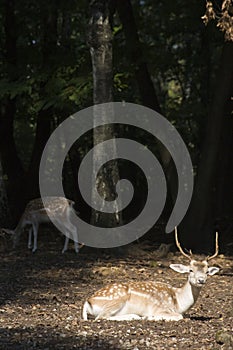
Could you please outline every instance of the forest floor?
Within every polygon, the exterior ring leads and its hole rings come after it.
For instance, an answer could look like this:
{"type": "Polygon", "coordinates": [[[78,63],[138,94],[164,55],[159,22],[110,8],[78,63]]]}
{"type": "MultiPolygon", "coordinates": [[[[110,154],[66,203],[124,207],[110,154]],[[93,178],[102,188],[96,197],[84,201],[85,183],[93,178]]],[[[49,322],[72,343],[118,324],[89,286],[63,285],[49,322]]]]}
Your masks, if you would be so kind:
{"type": "Polygon", "coordinates": [[[117,350],[130,349],[134,350],[155,349],[159,350],[186,349],[233,349],[233,340],[232,336],[233,324],[233,262],[232,257],[220,256],[213,261],[213,265],[221,267],[220,273],[208,278],[207,283],[204,287],[196,304],[182,320],[177,322],[125,321],[120,322],[101,320],[95,321],[91,320],[81,321],[81,311],[83,303],[94,291],[109,283],[118,281],[155,280],[169,282],[176,286],[180,286],[185,280],[185,276],[171,270],[168,264],[180,262],[186,263],[185,258],[178,253],[169,252],[164,258],[158,258],[155,248],[142,245],[134,244],[123,257],[113,257],[102,252],[97,253],[85,247],[78,254],[74,253],[72,245],[67,253],[61,254],[62,245],[61,241],[43,243],[39,234],[39,250],[33,255],[26,247],[25,241],[16,252],[9,251],[0,254],[0,349],[12,350],[37,349],[91,349],[113,349],[117,350]]]}

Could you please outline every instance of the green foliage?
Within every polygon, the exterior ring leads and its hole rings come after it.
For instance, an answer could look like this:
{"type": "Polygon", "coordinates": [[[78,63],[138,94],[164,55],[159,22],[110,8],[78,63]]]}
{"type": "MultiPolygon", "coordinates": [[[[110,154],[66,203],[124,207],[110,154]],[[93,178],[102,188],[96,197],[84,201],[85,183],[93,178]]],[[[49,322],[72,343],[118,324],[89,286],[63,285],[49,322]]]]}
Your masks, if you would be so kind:
{"type": "Polygon", "coordinates": [[[117,92],[121,92],[129,88],[128,82],[129,78],[129,73],[116,73],[114,76],[113,83],[114,81],[114,88],[115,88],[117,92]]]}
{"type": "MultiPolygon", "coordinates": [[[[9,64],[6,58],[4,23],[6,14],[4,5],[0,5],[1,14],[0,19],[1,46],[0,65],[0,97],[3,102],[7,98],[16,99],[17,110],[16,115],[15,133],[24,135],[26,129],[22,125],[27,124],[28,129],[33,134],[35,130],[36,120],[39,110],[51,110],[51,116],[56,117],[60,120],[73,113],[92,104],[92,70],[89,51],[86,41],[86,33],[88,22],[88,2],[77,0],[71,2],[57,1],[45,2],[44,0],[32,1],[21,0],[15,3],[15,11],[17,47],[16,65],[9,64]],[[46,21],[48,13],[53,15],[56,20],[56,27],[53,32],[46,27],[46,21]],[[44,54],[46,37],[48,41],[47,55],[44,54]]],[[[198,159],[200,142],[202,135],[213,82],[222,41],[222,36],[214,26],[204,27],[201,18],[205,11],[204,4],[193,0],[189,1],[180,0],[173,2],[166,0],[155,2],[151,0],[138,1],[132,0],[136,22],[145,60],[148,64],[149,68],[164,115],[176,126],[189,146],[195,163],[198,159]]],[[[113,36],[113,61],[114,73],[113,80],[115,101],[125,100],[131,102],[140,103],[140,97],[134,74],[134,70],[126,54],[125,39],[122,26],[117,15],[112,20],[113,36]]],[[[22,137],[20,142],[24,142],[26,138],[22,137]]]]}
{"type": "Polygon", "coordinates": [[[195,164],[197,163],[200,150],[200,146],[207,115],[207,110],[209,105],[220,52],[223,44],[223,36],[218,32],[214,26],[206,28],[203,24],[201,18],[205,10],[204,4],[192,0],[187,3],[182,0],[174,2],[167,0],[155,2],[151,0],[139,1],[132,1],[134,9],[145,59],[149,66],[150,70],[163,113],[178,129],[188,146],[195,164]]]}

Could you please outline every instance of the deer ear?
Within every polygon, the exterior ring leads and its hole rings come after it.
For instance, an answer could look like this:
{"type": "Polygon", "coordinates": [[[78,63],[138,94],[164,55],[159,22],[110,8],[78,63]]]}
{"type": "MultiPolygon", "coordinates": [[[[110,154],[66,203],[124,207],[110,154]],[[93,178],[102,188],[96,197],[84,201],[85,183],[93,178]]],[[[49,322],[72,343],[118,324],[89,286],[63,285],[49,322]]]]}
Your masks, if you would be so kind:
{"type": "Polygon", "coordinates": [[[213,275],[217,273],[218,271],[219,273],[219,268],[217,267],[209,267],[208,270],[208,275],[213,275]]]}
{"type": "Polygon", "coordinates": [[[182,273],[188,273],[190,269],[189,270],[189,266],[184,265],[180,264],[170,264],[170,268],[177,272],[182,273]]]}

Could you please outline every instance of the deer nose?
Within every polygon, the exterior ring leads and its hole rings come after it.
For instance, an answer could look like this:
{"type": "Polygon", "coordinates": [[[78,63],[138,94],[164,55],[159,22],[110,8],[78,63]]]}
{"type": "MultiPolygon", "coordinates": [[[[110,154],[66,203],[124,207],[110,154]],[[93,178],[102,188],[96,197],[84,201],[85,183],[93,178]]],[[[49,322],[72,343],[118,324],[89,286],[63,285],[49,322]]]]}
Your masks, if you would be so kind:
{"type": "Polygon", "coordinates": [[[205,279],[201,277],[198,278],[198,283],[200,284],[204,284],[205,283],[205,279]]]}

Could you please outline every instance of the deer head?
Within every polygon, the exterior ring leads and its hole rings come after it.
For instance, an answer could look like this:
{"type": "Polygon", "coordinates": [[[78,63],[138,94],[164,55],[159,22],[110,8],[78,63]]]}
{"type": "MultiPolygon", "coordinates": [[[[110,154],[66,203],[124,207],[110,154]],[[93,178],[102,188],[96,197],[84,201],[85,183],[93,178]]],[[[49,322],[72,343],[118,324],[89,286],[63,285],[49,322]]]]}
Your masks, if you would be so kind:
{"type": "Polygon", "coordinates": [[[211,268],[208,264],[208,260],[209,261],[217,256],[219,251],[218,240],[218,234],[216,231],[216,237],[215,244],[216,242],[215,253],[211,256],[209,256],[202,260],[197,260],[193,258],[193,254],[190,250],[189,254],[185,253],[181,247],[181,246],[178,239],[177,228],[175,228],[175,236],[176,244],[178,248],[182,255],[189,259],[189,265],[177,264],[171,264],[170,267],[171,268],[175,271],[181,273],[189,273],[189,275],[188,280],[190,284],[196,287],[201,287],[206,283],[207,277],[208,275],[212,275],[216,274],[219,270],[219,268],[217,267],[211,266],[211,268]]]}

